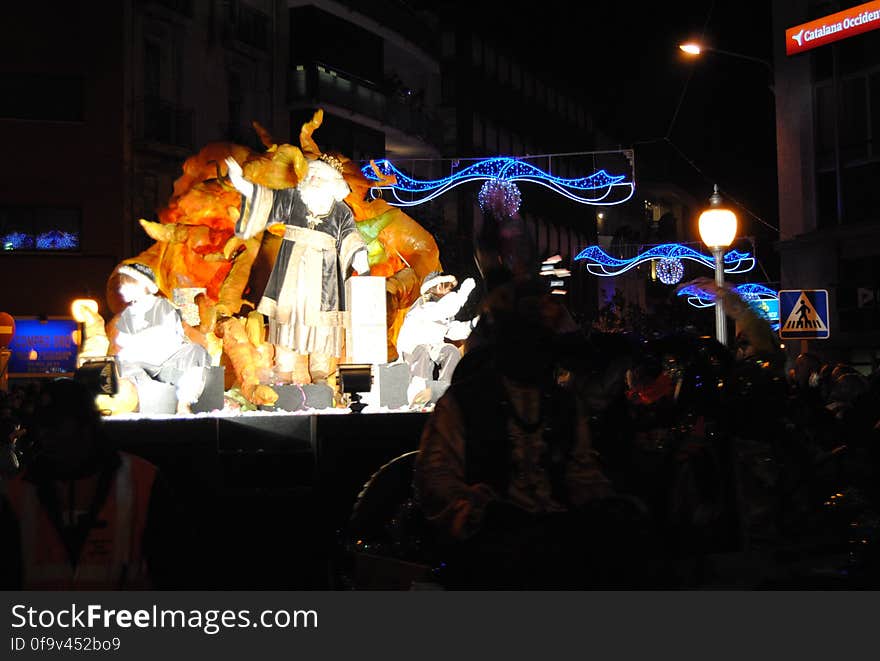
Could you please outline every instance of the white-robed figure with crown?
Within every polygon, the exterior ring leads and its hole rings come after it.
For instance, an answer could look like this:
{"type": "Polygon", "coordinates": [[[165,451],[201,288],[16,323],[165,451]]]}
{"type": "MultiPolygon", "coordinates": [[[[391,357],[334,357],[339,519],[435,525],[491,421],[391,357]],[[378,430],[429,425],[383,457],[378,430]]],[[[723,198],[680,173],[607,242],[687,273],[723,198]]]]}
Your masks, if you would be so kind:
{"type": "Polygon", "coordinates": [[[230,157],[226,159],[231,183],[242,195],[241,213],[235,229],[237,236],[249,238],[278,222],[285,225],[283,240],[258,308],[269,320],[269,341],[275,345],[276,373],[283,378],[294,370],[297,355],[309,354],[309,370],[312,381],[323,382],[327,377],[333,359],[343,356],[346,321],[345,280],[351,273],[369,274],[366,244],[357,229],[351,209],[342,201],[351,192],[342,175],[342,162],[326,153],[318,159],[310,161],[306,176],[292,189],[273,190],[244,179],[240,165],[230,157]]]}

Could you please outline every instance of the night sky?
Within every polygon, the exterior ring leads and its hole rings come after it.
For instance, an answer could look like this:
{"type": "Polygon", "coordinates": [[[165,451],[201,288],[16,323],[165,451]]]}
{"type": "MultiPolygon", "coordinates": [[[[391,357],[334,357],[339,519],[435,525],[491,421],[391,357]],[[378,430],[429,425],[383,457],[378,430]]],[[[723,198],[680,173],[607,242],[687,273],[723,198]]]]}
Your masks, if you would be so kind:
{"type": "MultiPolygon", "coordinates": [[[[773,227],[778,225],[776,177],[774,100],[768,72],[761,64],[711,52],[694,61],[679,51],[676,44],[703,36],[704,44],[770,61],[772,45],[770,0],[689,0],[670,2],[564,2],[553,0],[515,5],[493,1],[480,4],[480,15],[472,18],[501,43],[509,45],[570,89],[579,89],[600,125],[624,147],[635,146],[638,169],[639,155],[658,149],[675,167],[679,185],[708,200],[713,183],[773,227]]],[[[772,240],[776,233],[744,212],[740,214],[742,233],[755,235],[760,240],[772,240]]]]}

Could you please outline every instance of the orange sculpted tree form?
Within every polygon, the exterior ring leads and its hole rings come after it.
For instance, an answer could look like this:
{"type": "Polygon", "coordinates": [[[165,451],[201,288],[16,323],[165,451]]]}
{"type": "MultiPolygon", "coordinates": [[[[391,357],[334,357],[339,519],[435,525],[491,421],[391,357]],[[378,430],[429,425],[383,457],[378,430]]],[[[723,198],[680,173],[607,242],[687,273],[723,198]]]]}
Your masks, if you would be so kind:
{"type": "MultiPolygon", "coordinates": [[[[295,186],[307,169],[308,161],[322,155],[312,135],[322,122],[323,112],[319,109],[311,120],[302,126],[299,147],[287,144],[278,145],[262,127],[253,123],[266,149],[262,154],[232,143],[211,143],[183,163],[183,175],[175,181],[173,193],[166,207],[158,211],[158,223],[140,219],[142,228],[155,242],[149,249],[119,265],[140,261],[153,269],[161,293],[173,300],[175,288],[202,288],[206,292],[197,296],[200,324],[185,328],[192,339],[204,345],[214,358],[227,366],[227,387],[239,387],[244,398],[254,404],[273,404],[278,396],[268,384],[272,366],[271,346],[264,343],[258,313],[248,313],[264,287],[279,247],[284,225],[274,226],[246,241],[234,235],[234,227],[239,215],[240,194],[225,181],[225,157],[229,155],[242,165],[246,179],[276,190],[295,186]]],[[[344,162],[343,174],[352,191],[346,200],[368,245],[371,274],[386,277],[389,358],[396,357],[395,345],[397,332],[406,312],[418,296],[419,285],[427,273],[440,269],[438,247],[432,236],[413,219],[381,199],[367,200],[369,188],[374,184],[362,174],[357,164],[341,154],[332,154],[344,162]]],[[[113,312],[118,314],[124,306],[117,293],[118,276],[116,269],[108,280],[107,298],[113,312]]],[[[114,338],[114,320],[109,323],[109,338],[114,338]]]]}

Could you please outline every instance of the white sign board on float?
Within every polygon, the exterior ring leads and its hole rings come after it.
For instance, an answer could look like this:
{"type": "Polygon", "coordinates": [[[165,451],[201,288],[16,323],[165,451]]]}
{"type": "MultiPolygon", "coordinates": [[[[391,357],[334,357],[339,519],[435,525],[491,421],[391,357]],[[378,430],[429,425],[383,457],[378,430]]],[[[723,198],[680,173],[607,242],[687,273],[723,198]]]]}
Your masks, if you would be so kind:
{"type": "Polygon", "coordinates": [[[346,302],[351,322],[346,327],[346,363],[358,363],[383,364],[388,361],[385,278],[374,276],[355,276],[346,281],[346,302]]]}

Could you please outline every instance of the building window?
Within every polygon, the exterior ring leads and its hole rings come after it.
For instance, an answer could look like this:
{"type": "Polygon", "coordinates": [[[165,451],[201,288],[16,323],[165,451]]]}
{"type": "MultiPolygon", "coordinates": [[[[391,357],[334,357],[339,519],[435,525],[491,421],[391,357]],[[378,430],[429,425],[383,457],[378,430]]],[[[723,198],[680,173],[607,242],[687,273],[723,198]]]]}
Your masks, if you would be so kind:
{"type": "Polygon", "coordinates": [[[237,71],[229,71],[227,75],[228,85],[228,126],[227,137],[234,141],[241,141],[242,125],[242,113],[244,98],[241,77],[237,71]]]}
{"type": "Polygon", "coordinates": [[[2,206],[0,210],[0,243],[4,252],[31,251],[77,251],[80,247],[81,214],[79,209],[52,207],[28,207],[2,206]]]}
{"type": "Polygon", "coordinates": [[[520,89],[522,85],[521,76],[521,70],[518,65],[514,62],[512,62],[510,75],[511,79],[511,83],[514,89],[520,89]]]}
{"type": "Polygon", "coordinates": [[[499,139],[498,150],[500,155],[505,156],[509,156],[511,148],[510,139],[510,133],[503,129],[499,129],[499,139]]]}
{"type": "Polygon", "coordinates": [[[191,149],[193,140],[193,112],[161,100],[155,97],[147,97],[142,99],[137,99],[135,106],[135,135],[142,140],[191,149]]]}
{"type": "Polygon", "coordinates": [[[482,65],[483,59],[483,45],[481,40],[478,37],[474,36],[472,38],[472,55],[473,63],[478,67],[482,65]]]}
{"type": "Polygon", "coordinates": [[[161,84],[162,56],[160,44],[148,38],[144,43],[144,58],[143,65],[144,87],[144,97],[156,99],[160,98],[161,84]]]}
{"type": "Polygon", "coordinates": [[[484,65],[486,73],[491,76],[495,75],[497,71],[497,58],[496,53],[493,48],[487,44],[484,50],[484,65]]]}
{"type": "Polygon", "coordinates": [[[243,43],[262,50],[268,50],[269,44],[269,17],[260,11],[242,4],[238,6],[238,12],[233,12],[233,19],[235,27],[235,37],[243,43]]]}
{"type": "Polygon", "coordinates": [[[498,60],[498,78],[501,83],[505,84],[509,82],[510,76],[510,61],[505,55],[499,55],[498,60]]]}
{"type": "Polygon", "coordinates": [[[486,121],[485,124],[485,146],[488,152],[492,154],[497,153],[498,145],[498,131],[492,122],[486,121]]]}
{"type": "Polygon", "coordinates": [[[873,72],[869,78],[869,88],[868,101],[869,105],[867,114],[870,122],[869,128],[872,154],[880,154],[880,72],[873,72]]]}
{"type": "Polygon", "coordinates": [[[193,0],[153,0],[158,4],[166,8],[189,18],[193,17],[193,0]]]}
{"type": "Polygon", "coordinates": [[[441,53],[444,58],[449,58],[455,56],[456,40],[456,34],[452,31],[446,31],[442,33],[441,46],[441,53]]]}
{"type": "Polygon", "coordinates": [[[877,210],[880,206],[880,188],[877,187],[876,183],[880,177],[880,162],[874,161],[844,168],[842,185],[844,209],[844,224],[851,224],[876,222],[877,210]]]}
{"type": "MultiPolygon", "coordinates": [[[[838,100],[838,120],[841,156],[844,163],[862,162],[880,158],[880,144],[875,144],[873,139],[880,127],[880,119],[874,116],[880,108],[880,72],[845,77],[841,82],[838,100]]],[[[833,167],[834,151],[834,98],[833,87],[830,81],[824,81],[815,87],[816,142],[818,169],[823,170],[833,167]]]]}
{"type": "Polygon", "coordinates": [[[483,124],[480,116],[475,114],[473,117],[473,132],[472,139],[474,147],[481,147],[483,144],[483,124]]]}
{"type": "Polygon", "coordinates": [[[23,120],[81,122],[84,118],[84,81],[81,76],[43,73],[28,73],[2,72],[0,76],[0,118],[23,120]]]}
{"type": "Polygon", "coordinates": [[[843,79],[841,87],[841,125],[841,140],[842,156],[845,160],[856,159],[863,159],[868,157],[868,132],[867,77],[860,76],[855,78],[843,79]]]}
{"type": "Polygon", "coordinates": [[[441,95],[444,103],[450,104],[455,102],[456,98],[456,80],[451,76],[445,75],[441,77],[441,95]]]}
{"type": "Polygon", "coordinates": [[[512,156],[521,156],[523,153],[523,145],[522,141],[518,136],[514,135],[511,142],[512,156]]]}

